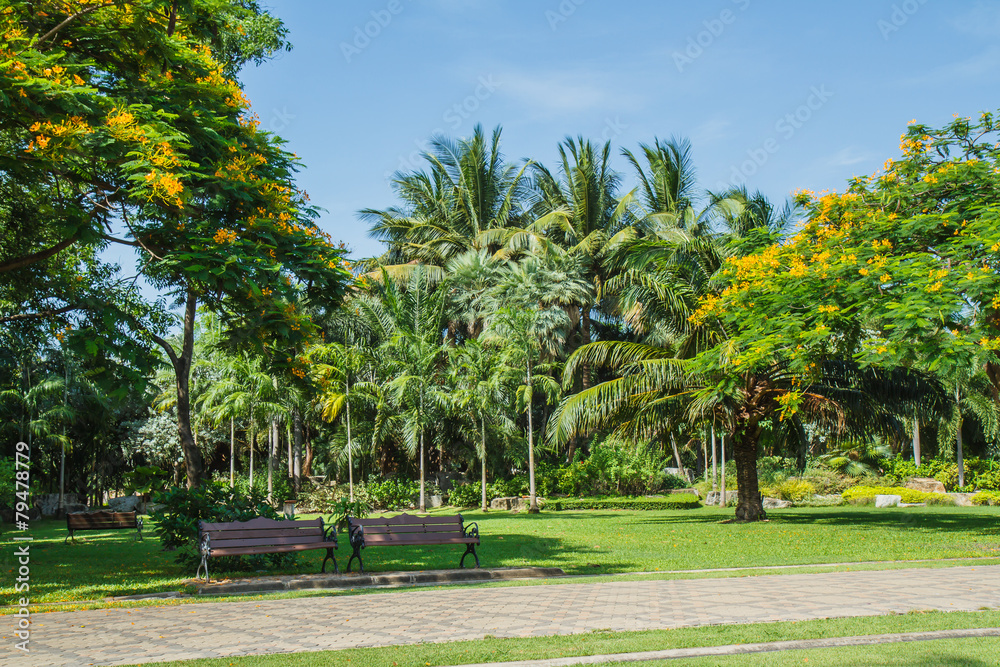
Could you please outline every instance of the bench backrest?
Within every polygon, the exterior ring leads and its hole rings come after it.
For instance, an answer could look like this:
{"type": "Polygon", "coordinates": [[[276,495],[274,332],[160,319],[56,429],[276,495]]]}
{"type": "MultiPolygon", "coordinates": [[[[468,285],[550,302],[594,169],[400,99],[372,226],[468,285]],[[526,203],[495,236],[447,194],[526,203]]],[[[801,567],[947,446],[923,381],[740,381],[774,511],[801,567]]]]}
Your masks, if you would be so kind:
{"type": "Polygon", "coordinates": [[[378,535],[394,535],[403,538],[410,537],[443,535],[464,535],[462,515],[440,516],[418,516],[404,513],[394,517],[361,519],[348,517],[349,526],[362,526],[366,538],[378,535]]]}
{"type": "Polygon", "coordinates": [[[319,518],[311,520],[277,520],[259,517],[248,521],[217,523],[199,522],[199,543],[204,535],[209,535],[211,549],[280,545],[302,545],[326,542],[336,542],[336,534],[331,532],[328,540],[325,534],[323,519],[319,518]]]}
{"type": "Polygon", "coordinates": [[[136,512],[118,512],[99,511],[95,512],[78,512],[66,514],[68,529],[94,529],[126,527],[127,528],[137,528],[136,512]]]}

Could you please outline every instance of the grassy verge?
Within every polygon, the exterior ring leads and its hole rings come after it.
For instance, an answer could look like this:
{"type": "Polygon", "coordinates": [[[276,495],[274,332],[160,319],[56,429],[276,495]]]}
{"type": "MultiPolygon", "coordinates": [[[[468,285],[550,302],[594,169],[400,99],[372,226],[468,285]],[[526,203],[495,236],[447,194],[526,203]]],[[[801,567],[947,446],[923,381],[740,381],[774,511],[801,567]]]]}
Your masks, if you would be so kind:
{"type": "MultiPolygon", "coordinates": [[[[608,510],[545,512],[535,515],[464,511],[465,520],[479,523],[483,543],[479,549],[483,567],[532,566],[560,567],[569,574],[600,574],[848,562],[1000,557],[1000,507],[928,507],[882,510],[866,507],[797,508],[770,512],[771,521],[752,524],[723,524],[732,514],[732,509],[716,508],[652,511],[608,510]]],[[[128,531],[82,532],[76,543],[64,544],[65,522],[43,521],[32,524],[31,569],[31,600],[37,604],[179,590],[193,574],[174,564],[172,554],[162,551],[150,521],[144,542],[134,542],[128,531]]],[[[369,572],[455,568],[462,549],[437,546],[370,549],[365,552],[365,568],[369,572]]],[[[0,538],[0,568],[12,574],[16,566],[12,531],[0,538]]],[[[280,573],[318,572],[322,552],[300,555],[295,566],[280,573]]],[[[0,590],[0,604],[10,604],[16,599],[11,576],[0,590]]],[[[342,534],[338,560],[344,562],[350,551],[342,534]]]]}
{"type": "MultiPolygon", "coordinates": [[[[343,650],[338,651],[156,663],[165,667],[303,667],[335,664],[386,667],[409,665],[438,666],[636,652],[692,647],[952,629],[994,627],[1000,624],[1000,611],[913,613],[904,615],[810,621],[717,626],[623,633],[598,631],[585,634],[526,638],[487,638],[483,640],[343,650]]],[[[922,648],[938,656],[959,655],[977,658],[983,662],[952,662],[948,660],[917,662],[888,662],[884,664],[931,665],[996,665],[1000,644],[995,637],[983,640],[944,640],[926,643],[941,646],[928,648],[925,643],[851,649],[825,649],[735,657],[731,663],[722,658],[693,661],[689,664],[705,665],[792,664],[776,661],[796,653],[795,664],[847,665],[852,664],[883,664],[865,659],[867,650],[888,649],[886,655],[911,656],[922,648]],[[827,659],[802,659],[821,652],[827,659]]],[[[671,666],[689,663],[672,660],[662,664],[671,666]]]]}

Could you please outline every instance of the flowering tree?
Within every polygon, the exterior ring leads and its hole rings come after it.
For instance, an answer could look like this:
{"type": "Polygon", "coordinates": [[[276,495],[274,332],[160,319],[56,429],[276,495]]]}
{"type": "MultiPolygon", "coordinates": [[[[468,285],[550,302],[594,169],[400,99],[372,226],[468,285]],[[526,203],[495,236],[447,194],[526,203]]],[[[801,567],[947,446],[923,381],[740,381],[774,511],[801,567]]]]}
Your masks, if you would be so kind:
{"type": "MultiPolygon", "coordinates": [[[[731,259],[721,273],[729,285],[721,294],[703,298],[693,320],[717,320],[732,336],[697,358],[693,368],[706,376],[760,378],[762,370],[780,364],[790,379],[783,388],[761,383],[746,405],[756,407],[734,419],[738,468],[756,461],[756,434],[761,420],[772,415],[785,419],[818,400],[810,389],[826,372],[832,359],[852,360],[861,369],[912,368],[948,376],[978,364],[984,366],[996,393],[1000,388],[1000,366],[995,351],[1000,348],[1000,210],[996,203],[1000,190],[996,117],[986,112],[977,119],[958,118],[939,131],[913,123],[901,139],[902,158],[887,161],[882,172],[852,180],[845,194],[799,193],[798,201],[809,209],[808,222],[787,242],[748,256],[731,259]]],[[[938,406],[936,391],[914,392],[908,411],[938,406]]],[[[901,379],[883,375],[886,401],[898,394],[901,379]]],[[[825,407],[837,413],[847,408],[845,400],[832,400],[825,407]]]]}
{"type": "Polygon", "coordinates": [[[200,483],[203,462],[191,435],[188,392],[195,312],[199,303],[220,314],[231,343],[250,344],[269,353],[274,362],[304,377],[298,352],[315,329],[299,305],[304,299],[337,301],[348,278],[339,249],[314,225],[314,212],[293,184],[296,158],[282,149],[280,139],[260,129],[232,72],[247,60],[259,60],[283,44],[281,25],[248,0],[122,0],[115,2],[46,0],[10,3],[0,13],[0,179],[15,203],[2,213],[0,234],[18,241],[2,245],[0,279],[7,287],[0,317],[76,327],[69,341],[90,354],[118,354],[123,339],[140,349],[155,343],[163,349],[176,372],[179,429],[190,486],[200,483]],[[168,321],[161,309],[135,300],[135,291],[117,281],[104,295],[66,287],[67,283],[87,281],[81,276],[57,276],[49,293],[27,295],[22,287],[39,275],[57,275],[64,265],[112,243],[133,247],[139,256],[138,271],[183,307],[183,336],[177,349],[163,337],[168,321]],[[120,293],[133,299],[107,299],[120,293]]]}

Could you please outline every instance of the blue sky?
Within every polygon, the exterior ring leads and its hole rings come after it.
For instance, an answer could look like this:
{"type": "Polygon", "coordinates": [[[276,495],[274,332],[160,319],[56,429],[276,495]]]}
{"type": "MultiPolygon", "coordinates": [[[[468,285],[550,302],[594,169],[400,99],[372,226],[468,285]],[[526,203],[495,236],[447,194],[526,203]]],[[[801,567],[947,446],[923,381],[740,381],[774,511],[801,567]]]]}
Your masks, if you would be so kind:
{"type": "MultiPolygon", "coordinates": [[[[363,207],[383,208],[396,203],[388,181],[394,170],[420,167],[419,154],[434,133],[467,137],[476,125],[503,126],[503,151],[510,160],[530,157],[554,168],[557,143],[568,135],[611,140],[616,150],[677,135],[691,140],[701,186],[714,189],[736,180],[780,202],[798,188],[842,190],[850,176],[872,172],[898,153],[898,138],[912,118],[933,125],[998,107],[995,93],[1000,75],[1000,3],[949,0],[844,0],[820,3],[749,0],[607,2],[600,0],[375,0],[371,1],[267,0],[269,8],[286,22],[295,49],[241,75],[264,127],[280,134],[307,165],[298,182],[325,211],[320,225],[360,257],[382,251],[354,214],[363,207]]],[[[616,158],[628,189],[633,185],[623,160],[616,158]]]]}

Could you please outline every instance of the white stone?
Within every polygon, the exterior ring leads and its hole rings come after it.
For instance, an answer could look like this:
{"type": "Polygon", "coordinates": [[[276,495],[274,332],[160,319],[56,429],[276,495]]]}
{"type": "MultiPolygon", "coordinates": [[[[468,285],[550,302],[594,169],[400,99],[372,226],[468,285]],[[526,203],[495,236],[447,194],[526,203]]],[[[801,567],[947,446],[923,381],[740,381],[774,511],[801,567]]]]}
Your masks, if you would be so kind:
{"type": "Polygon", "coordinates": [[[141,497],[134,495],[113,498],[108,501],[108,510],[115,512],[128,512],[139,511],[142,501],[141,497]]]}
{"type": "Polygon", "coordinates": [[[762,504],[764,509],[778,509],[791,507],[792,503],[789,501],[775,498],[765,497],[762,504]]]}
{"type": "Polygon", "coordinates": [[[895,507],[899,505],[902,499],[900,495],[880,495],[875,496],[875,507],[878,508],[895,507]]]}

